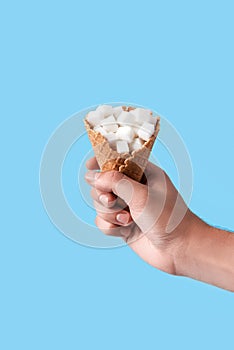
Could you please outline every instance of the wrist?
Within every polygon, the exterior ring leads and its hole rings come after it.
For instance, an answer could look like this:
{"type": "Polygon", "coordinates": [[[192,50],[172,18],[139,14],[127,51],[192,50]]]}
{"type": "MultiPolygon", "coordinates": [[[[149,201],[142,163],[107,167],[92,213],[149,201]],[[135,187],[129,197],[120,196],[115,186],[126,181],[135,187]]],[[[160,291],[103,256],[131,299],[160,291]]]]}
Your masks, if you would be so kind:
{"type": "Polygon", "coordinates": [[[192,277],[191,274],[191,264],[193,260],[193,256],[197,247],[199,247],[199,243],[204,237],[204,232],[210,227],[206,223],[189,210],[186,216],[185,221],[183,225],[183,229],[180,232],[179,239],[174,250],[174,257],[175,275],[182,276],[192,277]]]}

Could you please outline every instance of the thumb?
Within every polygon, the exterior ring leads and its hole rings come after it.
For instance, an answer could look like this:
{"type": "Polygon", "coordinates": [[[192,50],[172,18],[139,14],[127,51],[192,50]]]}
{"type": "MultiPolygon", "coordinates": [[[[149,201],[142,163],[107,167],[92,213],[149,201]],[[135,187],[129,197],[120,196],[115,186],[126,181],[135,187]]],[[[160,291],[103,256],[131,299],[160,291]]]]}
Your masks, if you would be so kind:
{"type": "Polygon", "coordinates": [[[147,189],[146,185],[141,184],[120,172],[116,171],[107,171],[105,172],[95,173],[94,178],[92,184],[95,188],[101,191],[108,192],[112,192],[125,201],[130,208],[137,205],[137,207],[144,205],[147,198],[147,189]]]}

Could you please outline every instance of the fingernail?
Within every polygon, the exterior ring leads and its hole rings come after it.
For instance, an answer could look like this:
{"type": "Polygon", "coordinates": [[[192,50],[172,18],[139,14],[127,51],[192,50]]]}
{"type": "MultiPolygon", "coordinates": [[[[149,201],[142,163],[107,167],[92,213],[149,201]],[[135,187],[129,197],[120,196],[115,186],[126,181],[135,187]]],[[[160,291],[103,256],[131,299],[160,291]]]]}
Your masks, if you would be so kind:
{"type": "Polygon", "coordinates": [[[118,222],[123,223],[121,224],[126,224],[128,222],[129,218],[129,214],[127,213],[120,213],[118,214],[117,214],[116,218],[118,222]]]}
{"type": "Polygon", "coordinates": [[[108,203],[108,197],[106,195],[102,194],[99,196],[100,203],[101,201],[103,205],[108,206],[109,201],[108,203]]]}
{"type": "Polygon", "coordinates": [[[92,182],[93,184],[96,178],[96,174],[98,173],[91,171],[90,171],[86,173],[85,177],[88,182],[92,184],[92,182]]]}
{"type": "Polygon", "coordinates": [[[116,199],[115,199],[111,201],[108,198],[105,194],[101,194],[99,197],[100,202],[105,206],[109,208],[113,207],[116,203],[116,199]]]}

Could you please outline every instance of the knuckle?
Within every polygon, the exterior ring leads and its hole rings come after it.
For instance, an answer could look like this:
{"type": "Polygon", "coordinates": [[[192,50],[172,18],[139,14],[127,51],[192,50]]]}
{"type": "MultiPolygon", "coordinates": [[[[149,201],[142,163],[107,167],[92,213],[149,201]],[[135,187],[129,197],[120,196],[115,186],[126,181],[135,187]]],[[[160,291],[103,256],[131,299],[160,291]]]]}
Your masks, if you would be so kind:
{"type": "Polygon", "coordinates": [[[113,214],[116,210],[115,208],[109,208],[105,206],[98,202],[99,201],[94,200],[93,203],[94,201],[94,207],[96,211],[100,214],[101,214],[102,218],[104,215],[105,217],[109,215],[109,216],[113,214]]]}
{"type": "Polygon", "coordinates": [[[120,172],[115,170],[110,170],[112,171],[108,171],[107,174],[107,175],[112,183],[115,183],[121,180],[122,178],[123,180],[124,174],[120,172]]]}
{"type": "Polygon", "coordinates": [[[95,222],[97,226],[103,233],[108,235],[111,234],[112,230],[112,224],[108,222],[105,219],[105,221],[98,215],[95,220],[95,222]]]}

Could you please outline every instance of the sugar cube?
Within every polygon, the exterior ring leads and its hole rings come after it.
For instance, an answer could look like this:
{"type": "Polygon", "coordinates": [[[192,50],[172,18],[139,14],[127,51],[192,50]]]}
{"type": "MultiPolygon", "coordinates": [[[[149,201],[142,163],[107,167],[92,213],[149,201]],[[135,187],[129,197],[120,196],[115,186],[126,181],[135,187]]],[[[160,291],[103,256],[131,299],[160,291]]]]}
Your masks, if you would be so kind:
{"type": "Polygon", "coordinates": [[[122,140],[118,140],[117,142],[116,140],[116,148],[118,153],[128,153],[129,151],[128,143],[127,142],[122,140]]]}
{"type": "Polygon", "coordinates": [[[141,148],[144,142],[139,138],[135,138],[132,142],[132,143],[129,144],[130,150],[131,151],[137,150],[141,148]]]}
{"type": "Polygon", "coordinates": [[[112,114],[112,110],[113,110],[112,106],[108,105],[101,105],[97,107],[96,111],[100,112],[103,117],[104,118],[111,115],[112,114]]]}
{"type": "Polygon", "coordinates": [[[116,133],[112,132],[108,132],[106,135],[106,139],[107,139],[109,143],[112,143],[116,141],[116,133]]]}
{"type": "Polygon", "coordinates": [[[101,126],[96,126],[95,128],[94,126],[94,131],[101,133],[105,138],[107,134],[107,133],[103,127],[101,126]]]}
{"type": "Polygon", "coordinates": [[[122,111],[118,117],[117,120],[118,124],[123,125],[131,125],[131,126],[135,125],[136,120],[135,119],[134,115],[132,113],[124,111],[122,111]]]}
{"type": "Polygon", "coordinates": [[[87,118],[88,122],[94,127],[94,126],[99,125],[102,119],[102,114],[100,112],[96,111],[92,111],[88,113],[87,118]]]}
{"type": "Polygon", "coordinates": [[[151,122],[152,116],[152,112],[149,110],[144,109],[140,108],[137,108],[133,110],[130,112],[134,115],[136,123],[141,124],[144,122],[151,122]]]}
{"type": "Polygon", "coordinates": [[[118,118],[118,117],[121,113],[123,111],[122,106],[116,106],[118,107],[114,107],[112,111],[115,117],[118,118]]]}
{"type": "Polygon", "coordinates": [[[151,137],[154,132],[154,125],[150,123],[146,122],[144,122],[140,128],[138,130],[138,136],[142,139],[146,141],[151,137]]]}
{"type": "Polygon", "coordinates": [[[132,142],[133,139],[135,134],[134,135],[134,131],[132,127],[128,126],[122,126],[120,127],[119,127],[116,133],[116,138],[120,140],[124,140],[128,142],[128,143],[132,142]]]}
{"type": "Polygon", "coordinates": [[[112,115],[106,118],[101,121],[101,124],[105,130],[105,131],[110,132],[116,132],[118,129],[118,125],[117,125],[115,117],[112,115]]]}

